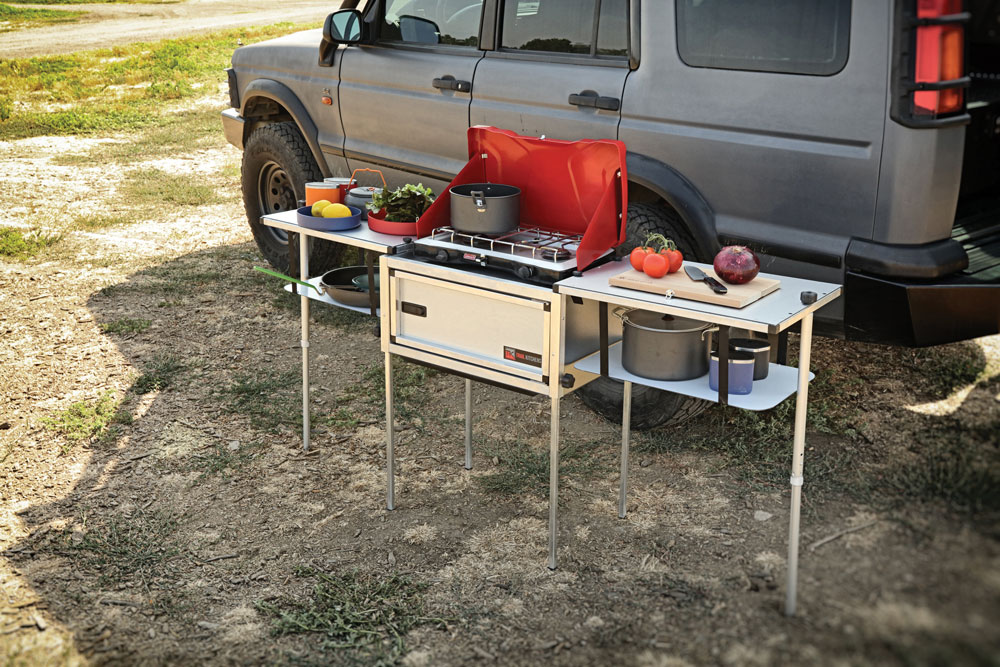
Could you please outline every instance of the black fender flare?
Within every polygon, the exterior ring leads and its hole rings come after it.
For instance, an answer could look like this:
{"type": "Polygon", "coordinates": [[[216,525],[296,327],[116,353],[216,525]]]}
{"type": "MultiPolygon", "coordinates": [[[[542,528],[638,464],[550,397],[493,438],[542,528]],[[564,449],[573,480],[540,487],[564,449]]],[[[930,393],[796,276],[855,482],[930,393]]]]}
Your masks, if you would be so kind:
{"type": "Polygon", "coordinates": [[[626,167],[629,180],[655,193],[676,210],[687,225],[691,233],[700,255],[706,257],[714,257],[721,247],[717,234],[714,212],[702,195],[682,174],[672,167],[658,160],[630,151],[627,155],[626,167]]]}
{"type": "Polygon", "coordinates": [[[242,95],[242,103],[240,114],[246,119],[245,111],[248,102],[255,97],[262,97],[272,100],[282,106],[289,114],[298,127],[324,176],[332,176],[318,142],[318,131],[305,108],[294,92],[282,83],[269,79],[256,79],[247,86],[242,95]]]}

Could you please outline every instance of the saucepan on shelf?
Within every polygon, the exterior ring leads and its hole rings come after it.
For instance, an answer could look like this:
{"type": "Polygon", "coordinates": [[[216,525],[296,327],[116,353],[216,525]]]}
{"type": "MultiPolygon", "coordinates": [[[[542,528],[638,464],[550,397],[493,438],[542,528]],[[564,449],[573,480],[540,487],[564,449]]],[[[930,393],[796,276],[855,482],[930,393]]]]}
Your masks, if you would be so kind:
{"type": "Polygon", "coordinates": [[[614,312],[623,322],[622,364],[626,371],[638,376],[658,380],[676,381],[693,379],[706,375],[709,371],[709,353],[711,346],[711,333],[718,331],[718,327],[700,321],[638,309],[615,308],[614,312]]]}

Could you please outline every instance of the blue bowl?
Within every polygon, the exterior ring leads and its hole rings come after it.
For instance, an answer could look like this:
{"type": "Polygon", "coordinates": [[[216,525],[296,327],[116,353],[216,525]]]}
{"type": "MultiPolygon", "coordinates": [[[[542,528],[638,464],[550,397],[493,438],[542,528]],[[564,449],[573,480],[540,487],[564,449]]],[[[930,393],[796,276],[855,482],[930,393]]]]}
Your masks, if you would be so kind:
{"type": "Polygon", "coordinates": [[[353,216],[337,218],[325,218],[311,215],[312,206],[307,206],[297,209],[297,221],[299,226],[309,229],[319,231],[344,231],[354,229],[360,226],[362,218],[362,210],[353,206],[348,206],[353,216]]]}

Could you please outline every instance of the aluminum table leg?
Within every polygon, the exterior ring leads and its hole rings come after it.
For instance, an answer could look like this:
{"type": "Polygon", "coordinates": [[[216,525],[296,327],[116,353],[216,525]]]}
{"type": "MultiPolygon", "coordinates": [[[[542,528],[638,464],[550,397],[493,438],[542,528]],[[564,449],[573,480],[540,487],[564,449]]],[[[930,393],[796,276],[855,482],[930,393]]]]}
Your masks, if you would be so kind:
{"type": "Polygon", "coordinates": [[[558,392],[554,392],[551,398],[550,431],[550,490],[549,527],[550,531],[549,540],[549,559],[548,568],[554,570],[557,566],[556,554],[557,546],[557,537],[558,523],[557,518],[558,498],[559,451],[560,429],[560,398],[558,392]]]}
{"type": "MultiPolygon", "coordinates": [[[[310,435],[311,431],[309,406],[310,400],[309,375],[309,328],[310,304],[305,291],[301,291],[300,297],[301,323],[302,375],[303,450],[308,451],[310,447],[310,435]]],[[[304,235],[299,234],[299,259],[300,279],[304,281],[308,279],[308,258],[309,238],[304,235]]]]}
{"type": "Polygon", "coordinates": [[[790,617],[795,614],[796,607],[798,557],[800,536],[799,531],[803,477],[804,448],[808,397],[808,390],[813,316],[811,312],[802,319],[801,328],[798,376],[798,392],[796,398],[791,485],[791,509],[790,513],[785,614],[790,617]]]}
{"type": "Polygon", "coordinates": [[[620,491],[618,511],[619,518],[624,519],[626,515],[626,505],[628,477],[628,466],[630,439],[630,420],[632,389],[632,382],[624,380],[623,397],[622,438],[620,484],[620,491]]]}
{"type": "Polygon", "coordinates": [[[469,379],[465,379],[465,463],[464,467],[468,470],[472,470],[472,381],[469,379]]]}
{"type": "Polygon", "coordinates": [[[394,510],[394,470],[395,466],[394,455],[394,445],[395,433],[394,420],[393,387],[392,356],[388,351],[385,355],[385,385],[386,407],[386,450],[387,472],[387,510],[394,510]]]}

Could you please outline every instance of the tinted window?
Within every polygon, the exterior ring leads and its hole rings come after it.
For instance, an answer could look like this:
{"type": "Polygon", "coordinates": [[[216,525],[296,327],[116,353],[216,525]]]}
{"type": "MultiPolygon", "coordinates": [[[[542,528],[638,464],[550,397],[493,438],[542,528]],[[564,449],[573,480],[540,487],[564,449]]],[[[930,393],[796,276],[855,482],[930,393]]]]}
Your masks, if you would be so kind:
{"type": "Polygon", "coordinates": [[[390,0],[386,9],[380,37],[383,41],[477,47],[483,0],[390,0]]]}
{"type": "Polygon", "coordinates": [[[501,42],[502,48],[524,50],[593,55],[627,56],[627,0],[505,0],[501,42]],[[599,30],[595,33],[595,18],[599,14],[599,30]]]}
{"type": "Polygon", "coordinates": [[[829,75],[840,71],[846,63],[848,55],[851,0],[676,0],[678,50],[682,61],[691,66],[804,74],[829,75]]]}

